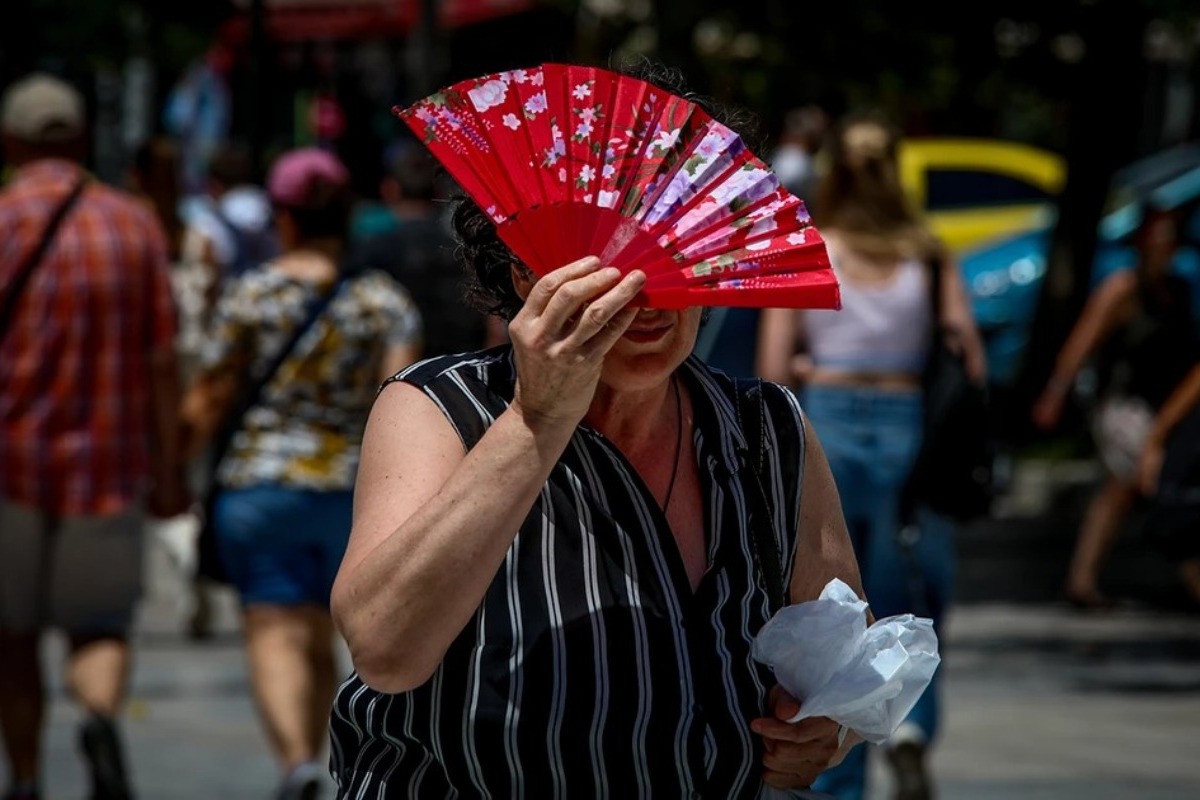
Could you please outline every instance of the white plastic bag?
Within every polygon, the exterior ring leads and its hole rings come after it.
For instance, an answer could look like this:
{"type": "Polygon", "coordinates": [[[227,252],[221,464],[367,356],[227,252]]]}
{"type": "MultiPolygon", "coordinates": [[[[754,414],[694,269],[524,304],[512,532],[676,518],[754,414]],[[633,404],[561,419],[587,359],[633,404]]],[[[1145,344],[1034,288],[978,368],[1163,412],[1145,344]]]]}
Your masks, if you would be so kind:
{"type": "Polygon", "coordinates": [[[789,723],[812,717],[827,717],[852,730],[871,743],[881,744],[896,731],[930,682],[940,662],[937,639],[931,620],[907,614],[881,619],[868,628],[865,613],[867,605],[843,582],[835,578],[826,585],[819,599],[786,607],[776,614],[759,632],[751,649],[755,659],[771,667],[780,685],[801,703],[800,711],[789,723]]]}

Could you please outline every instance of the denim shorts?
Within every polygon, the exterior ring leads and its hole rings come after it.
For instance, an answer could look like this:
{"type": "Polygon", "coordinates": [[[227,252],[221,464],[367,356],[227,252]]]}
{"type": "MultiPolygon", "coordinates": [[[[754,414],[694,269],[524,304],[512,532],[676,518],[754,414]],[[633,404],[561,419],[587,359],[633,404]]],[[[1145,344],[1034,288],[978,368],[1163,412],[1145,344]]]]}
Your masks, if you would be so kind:
{"type": "Polygon", "coordinates": [[[352,521],[352,491],[316,491],[268,485],[224,490],[217,497],[214,520],[217,544],[223,566],[245,605],[318,606],[328,608],[331,589],[347,545],[352,521]]]}

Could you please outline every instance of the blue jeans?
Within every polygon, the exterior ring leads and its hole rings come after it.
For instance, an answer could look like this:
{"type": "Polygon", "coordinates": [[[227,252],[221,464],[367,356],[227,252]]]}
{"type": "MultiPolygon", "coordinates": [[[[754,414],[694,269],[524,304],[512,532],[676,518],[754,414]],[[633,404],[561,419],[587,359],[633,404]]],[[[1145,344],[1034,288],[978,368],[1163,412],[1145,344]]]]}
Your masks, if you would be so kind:
{"type": "MultiPolygon", "coordinates": [[[[953,525],[925,510],[918,512],[918,524],[911,541],[900,537],[899,505],[901,489],[911,470],[921,442],[922,406],[920,393],[817,386],[808,388],[802,397],[804,409],[823,448],[838,489],[846,521],[862,573],[865,592],[877,619],[907,612],[932,618],[940,638],[943,615],[949,605],[954,578],[953,525]]],[[[824,773],[812,787],[843,800],[862,800],[866,773],[866,747],[858,747],[838,766],[824,773]]],[[[917,726],[928,742],[934,738],[939,720],[937,675],[905,721],[917,726]]]]}
{"type": "Polygon", "coordinates": [[[312,491],[272,485],[262,485],[247,488],[222,490],[217,497],[214,519],[216,540],[222,563],[244,606],[261,604],[288,606],[315,605],[328,609],[331,590],[349,539],[352,514],[352,491],[312,491]]]}

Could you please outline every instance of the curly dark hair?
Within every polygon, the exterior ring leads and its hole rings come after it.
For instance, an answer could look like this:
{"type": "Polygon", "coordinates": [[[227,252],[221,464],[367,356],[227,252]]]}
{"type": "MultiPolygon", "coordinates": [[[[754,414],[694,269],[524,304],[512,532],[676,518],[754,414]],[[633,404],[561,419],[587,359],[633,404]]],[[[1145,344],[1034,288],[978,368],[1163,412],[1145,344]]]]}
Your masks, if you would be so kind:
{"type": "MultiPolygon", "coordinates": [[[[452,221],[457,240],[456,257],[465,272],[465,298],[469,305],[482,312],[511,320],[522,307],[523,301],[513,286],[510,267],[520,261],[500,239],[495,225],[470,197],[459,195],[452,200],[454,207],[452,221]]],[[[746,109],[724,106],[711,98],[697,94],[689,89],[681,71],[644,58],[609,65],[612,71],[646,82],[696,104],[716,120],[738,133],[752,152],[758,152],[762,144],[761,131],[757,117],[746,109]]]]}

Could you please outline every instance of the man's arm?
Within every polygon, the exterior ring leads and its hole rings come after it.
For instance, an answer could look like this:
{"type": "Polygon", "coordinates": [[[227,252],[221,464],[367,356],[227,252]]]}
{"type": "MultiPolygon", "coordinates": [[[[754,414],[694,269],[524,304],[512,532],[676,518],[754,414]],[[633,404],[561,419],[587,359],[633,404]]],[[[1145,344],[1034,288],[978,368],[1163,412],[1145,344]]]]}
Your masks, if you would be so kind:
{"type": "Polygon", "coordinates": [[[153,223],[153,232],[147,239],[150,280],[150,290],[146,299],[150,303],[149,368],[150,395],[149,399],[150,473],[151,482],[147,503],[149,512],[158,517],[170,517],[187,511],[189,501],[185,485],[180,412],[181,398],[181,380],[176,350],[177,312],[170,280],[165,238],[157,224],[153,223]]]}

